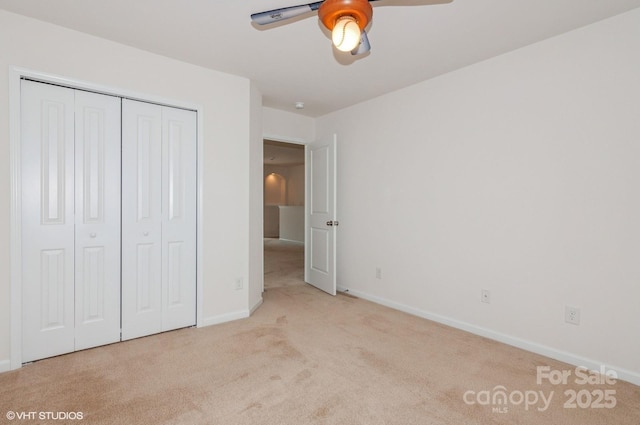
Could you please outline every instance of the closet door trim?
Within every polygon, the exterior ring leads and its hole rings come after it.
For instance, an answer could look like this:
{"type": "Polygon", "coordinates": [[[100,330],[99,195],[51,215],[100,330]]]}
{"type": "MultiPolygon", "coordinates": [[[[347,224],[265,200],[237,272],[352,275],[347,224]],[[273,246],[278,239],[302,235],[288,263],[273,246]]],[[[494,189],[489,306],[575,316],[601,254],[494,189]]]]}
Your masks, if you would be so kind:
{"type": "Polygon", "coordinates": [[[26,79],[81,90],[182,109],[196,111],[197,129],[196,149],[197,153],[196,222],[197,229],[196,244],[197,257],[196,264],[196,326],[200,327],[203,322],[202,309],[202,227],[202,215],[203,193],[202,189],[203,171],[203,128],[202,123],[203,109],[201,105],[119,88],[13,66],[9,72],[9,121],[10,143],[10,216],[11,232],[10,236],[11,276],[11,308],[10,319],[11,323],[10,336],[11,345],[10,370],[19,369],[22,365],[22,274],[21,236],[22,232],[21,217],[22,208],[21,201],[22,184],[21,179],[21,92],[20,87],[22,79],[26,79]]]}

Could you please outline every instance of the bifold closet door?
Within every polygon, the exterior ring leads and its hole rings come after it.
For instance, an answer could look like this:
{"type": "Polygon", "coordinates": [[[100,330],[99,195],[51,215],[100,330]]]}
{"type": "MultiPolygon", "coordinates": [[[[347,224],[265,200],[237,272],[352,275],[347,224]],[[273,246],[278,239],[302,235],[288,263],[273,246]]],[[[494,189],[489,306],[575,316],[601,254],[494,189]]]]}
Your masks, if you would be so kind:
{"type": "Polygon", "coordinates": [[[195,325],[196,287],[196,121],[195,112],[124,99],[123,107],[122,162],[123,166],[122,203],[122,340],[129,339],[188,326],[195,325]]]}
{"type": "Polygon", "coordinates": [[[75,90],[75,307],[75,351],[120,341],[120,280],[120,226],[121,209],[120,200],[121,178],[121,98],[75,90]]]}
{"type": "Polygon", "coordinates": [[[168,107],[162,107],[163,132],[162,201],[162,309],[162,331],[196,325],[196,218],[197,159],[196,112],[168,107]]]}
{"type": "Polygon", "coordinates": [[[119,340],[120,314],[120,201],[120,99],[24,80],[21,84],[21,173],[22,283],[22,361],[27,362],[119,340]]]}

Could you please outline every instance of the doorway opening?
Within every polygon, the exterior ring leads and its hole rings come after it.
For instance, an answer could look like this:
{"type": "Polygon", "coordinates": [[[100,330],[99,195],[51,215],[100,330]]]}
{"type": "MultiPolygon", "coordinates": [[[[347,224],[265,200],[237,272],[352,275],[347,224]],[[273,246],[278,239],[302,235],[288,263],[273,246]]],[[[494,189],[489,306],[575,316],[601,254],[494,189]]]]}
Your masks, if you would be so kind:
{"type": "Polygon", "coordinates": [[[305,145],[282,142],[264,139],[263,179],[264,201],[264,289],[304,284],[305,238],[305,145]]]}

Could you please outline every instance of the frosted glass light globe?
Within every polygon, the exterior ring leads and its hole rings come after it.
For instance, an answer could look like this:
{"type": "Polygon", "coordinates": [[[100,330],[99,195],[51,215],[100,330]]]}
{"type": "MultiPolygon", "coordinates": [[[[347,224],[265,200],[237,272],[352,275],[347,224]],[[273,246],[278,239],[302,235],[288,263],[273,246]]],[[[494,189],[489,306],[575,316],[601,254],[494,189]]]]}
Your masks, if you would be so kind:
{"type": "Polygon", "coordinates": [[[361,37],[361,31],[355,19],[351,16],[342,16],[337,20],[332,32],[332,40],[337,49],[344,52],[348,52],[354,50],[359,45],[361,37]]]}

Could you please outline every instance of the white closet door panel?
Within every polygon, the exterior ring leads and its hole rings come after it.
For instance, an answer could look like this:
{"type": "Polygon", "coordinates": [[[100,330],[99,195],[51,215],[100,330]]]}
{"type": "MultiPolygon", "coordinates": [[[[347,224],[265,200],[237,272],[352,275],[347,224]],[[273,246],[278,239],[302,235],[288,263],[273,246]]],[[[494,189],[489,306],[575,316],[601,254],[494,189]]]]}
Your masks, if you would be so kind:
{"type": "Polygon", "coordinates": [[[196,149],[196,112],[165,107],[161,110],[163,114],[162,197],[163,201],[162,269],[163,288],[162,295],[162,330],[165,331],[195,325],[196,321],[196,149]]]}
{"type": "Polygon", "coordinates": [[[161,197],[162,108],[160,106],[124,99],[122,105],[122,285],[122,339],[124,340],[161,332],[162,299],[161,250],[162,232],[161,197]]]}
{"type": "Polygon", "coordinates": [[[75,104],[75,176],[75,210],[75,241],[76,245],[75,264],[75,308],[76,350],[112,343],[120,340],[120,129],[120,98],[81,91],[76,91],[75,104]]]}
{"type": "Polygon", "coordinates": [[[26,362],[74,351],[74,203],[73,190],[74,168],[74,94],[72,90],[24,80],[21,84],[21,130],[22,266],[22,288],[23,294],[22,325],[23,332],[22,360],[26,362]]]}

